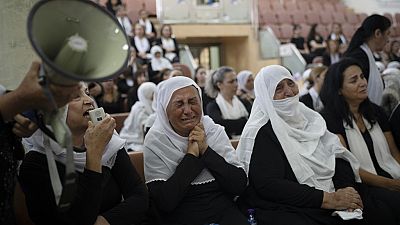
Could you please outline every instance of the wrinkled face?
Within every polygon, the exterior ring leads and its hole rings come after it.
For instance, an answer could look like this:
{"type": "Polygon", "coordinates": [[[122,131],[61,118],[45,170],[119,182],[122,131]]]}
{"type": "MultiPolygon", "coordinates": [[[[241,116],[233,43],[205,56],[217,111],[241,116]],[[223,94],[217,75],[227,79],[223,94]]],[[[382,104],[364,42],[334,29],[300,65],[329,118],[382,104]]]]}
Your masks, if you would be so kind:
{"type": "Polygon", "coordinates": [[[360,103],[365,100],[368,96],[367,85],[367,81],[363,74],[361,68],[355,65],[354,65],[349,67],[344,71],[343,76],[343,83],[339,93],[341,93],[347,102],[349,103],[351,102],[360,103]]]}
{"type": "Polygon", "coordinates": [[[142,25],[138,24],[136,24],[135,27],[134,31],[135,35],[140,36],[138,37],[143,37],[144,35],[144,30],[142,25]]]}
{"type": "Polygon", "coordinates": [[[273,97],[273,100],[281,100],[289,97],[293,97],[299,93],[299,90],[297,84],[292,80],[286,78],[279,82],[275,90],[275,93],[273,97]]]}
{"type": "Polygon", "coordinates": [[[93,98],[89,97],[89,93],[88,89],[86,85],[82,85],[80,92],[78,97],[74,99],[68,104],[67,123],[72,132],[77,131],[83,131],[87,130],[88,122],[90,119],[88,111],[94,109],[94,103],[93,98]]]}
{"type": "Polygon", "coordinates": [[[202,114],[201,101],[198,92],[195,87],[191,86],[182,88],[175,91],[172,95],[166,110],[167,116],[170,123],[175,132],[182,136],[187,137],[191,131],[200,121],[202,114]]]}
{"type": "Polygon", "coordinates": [[[246,83],[245,86],[247,90],[253,90],[254,88],[254,80],[253,75],[250,75],[248,78],[246,83]]]}
{"type": "Polygon", "coordinates": [[[206,79],[206,69],[202,68],[201,69],[200,68],[196,74],[196,76],[198,83],[204,83],[206,79]]]}
{"type": "Polygon", "coordinates": [[[171,37],[171,27],[169,26],[164,26],[162,32],[162,36],[167,37],[171,37]]]}
{"type": "Polygon", "coordinates": [[[234,72],[226,72],[224,76],[224,80],[221,82],[220,82],[217,84],[221,94],[225,96],[234,96],[236,93],[238,85],[237,82],[236,73],[234,72]]]}
{"type": "Polygon", "coordinates": [[[376,51],[382,51],[387,43],[388,43],[389,40],[390,30],[391,29],[387,29],[387,30],[383,32],[379,30],[375,35],[375,39],[376,41],[377,47],[376,51]]]}

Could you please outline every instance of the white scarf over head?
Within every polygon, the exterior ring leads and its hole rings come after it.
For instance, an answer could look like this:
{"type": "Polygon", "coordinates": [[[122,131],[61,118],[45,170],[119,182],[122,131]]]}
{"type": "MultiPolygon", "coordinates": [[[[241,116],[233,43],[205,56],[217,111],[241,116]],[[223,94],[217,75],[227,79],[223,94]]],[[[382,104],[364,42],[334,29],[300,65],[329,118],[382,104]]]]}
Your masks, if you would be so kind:
{"type": "Polygon", "coordinates": [[[229,119],[233,120],[245,117],[247,118],[249,114],[246,108],[236,95],[233,96],[232,100],[232,104],[228,103],[220,93],[219,92],[215,100],[221,112],[223,120],[224,119],[229,119]]]}
{"type": "MultiPolygon", "coordinates": [[[[400,166],[398,162],[394,159],[390,152],[389,146],[383,133],[377,121],[372,127],[367,120],[363,118],[364,123],[371,137],[373,144],[374,152],[378,163],[381,168],[388,173],[395,179],[400,179],[400,166]]],[[[344,121],[343,123],[345,130],[346,136],[349,144],[349,148],[359,161],[360,163],[360,168],[365,170],[376,175],[377,173],[368,150],[368,148],[362,135],[355,121],[352,120],[353,129],[344,121]]]]}
{"type": "MultiPolygon", "coordinates": [[[[201,99],[201,90],[198,86],[192,79],[181,76],[177,76],[164,81],[158,92],[157,99],[156,120],[146,136],[144,146],[144,170],[146,183],[159,180],[164,181],[168,180],[174,173],[177,167],[187,152],[188,142],[188,137],[181,136],[175,132],[171,126],[167,116],[166,109],[171,99],[172,94],[177,90],[185,87],[194,86],[198,91],[201,99]]],[[[223,127],[214,123],[210,117],[203,115],[201,119],[204,126],[206,137],[206,141],[210,148],[220,155],[229,163],[238,167],[242,167],[223,127]]],[[[199,175],[192,181],[192,185],[202,184],[214,181],[215,179],[207,169],[203,169],[199,175]]]]}
{"type": "MultiPolygon", "coordinates": [[[[256,77],[255,82],[255,99],[250,117],[242,133],[237,150],[240,160],[244,163],[247,174],[248,172],[255,139],[260,128],[264,126],[268,121],[271,121],[272,127],[281,145],[291,167],[297,179],[300,184],[306,184],[317,189],[329,192],[335,191],[332,179],[335,171],[335,158],[342,158],[351,163],[357,181],[361,181],[358,174],[358,163],[355,157],[341,145],[338,137],[328,131],[324,119],[316,112],[299,102],[299,95],[281,100],[272,100],[278,83],[284,79],[294,80],[289,71],[281,66],[273,65],[262,68],[256,77]]],[[[265,150],[268,151],[268,146],[265,146],[265,150]]]]}
{"type": "MultiPolygon", "coordinates": [[[[61,147],[59,144],[49,137],[39,129],[29,138],[23,138],[22,142],[26,151],[35,151],[46,155],[46,149],[51,149],[54,154],[55,160],[65,165],[67,156],[66,149],[61,147]]],[[[119,137],[115,130],[112,138],[106,146],[101,161],[103,166],[109,167],[110,169],[113,167],[118,151],[125,146],[125,140],[119,137]]],[[[74,152],[74,161],[75,167],[78,172],[83,172],[86,164],[86,152],[74,152]]],[[[65,113],[65,120],[67,117],[67,113],[65,113]]],[[[65,112],[69,111],[67,109],[65,112]]],[[[50,127],[47,128],[51,129],[50,127]]]]}
{"type": "Polygon", "coordinates": [[[375,60],[373,54],[371,50],[365,42],[364,44],[359,47],[367,54],[369,63],[369,70],[368,85],[367,90],[368,88],[368,96],[371,101],[378,105],[381,105],[383,92],[384,87],[380,72],[379,71],[375,62],[375,60]]]}
{"type": "Polygon", "coordinates": [[[135,103],[131,108],[129,115],[124,122],[124,125],[119,135],[127,141],[127,149],[131,149],[135,151],[143,151],[144,133],[144,127],[146,123],[149,116],[154,112],[152,108],[153,96],[156,89],[156,85],[151,82],[145,82],[139,86],[138,91],[138,97],[139,101],[135,102],[135,103]]]}
{"type": "Polygon", "coordinates": [[[152,70],[155,71],[160,71],[167,68],[169,69],[173,69],[173,67],[169,60],[168,60],[162,56],[163,52],[160,46],[155,45],[155,46],[152,47],[150,51],[152,56],[151,62],[152,70]],[[158,59],[155,55],[156,53],[160,53],[161,55],[158,59]]]}
{"type": "Polygon", "coordinates": [[[238,87],[240,90],[244,90],[247,93],[254,97],[254,89],[252,90],[250,90],[246,88],[246,84],[248,80],[249,77],[253,76],[253,73],[251,71],[245,70],[240,72],[239,72],[237,76],[238,87]]]}

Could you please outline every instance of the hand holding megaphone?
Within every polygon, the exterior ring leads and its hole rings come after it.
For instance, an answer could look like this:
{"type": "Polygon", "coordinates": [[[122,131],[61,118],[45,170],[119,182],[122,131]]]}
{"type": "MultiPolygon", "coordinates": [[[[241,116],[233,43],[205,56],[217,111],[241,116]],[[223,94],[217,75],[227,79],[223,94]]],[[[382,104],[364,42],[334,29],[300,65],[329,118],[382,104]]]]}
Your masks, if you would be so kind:
{"type": "MultiPolygon", "coordinates": [[[[15,91],[15,95],[16,93],[21,102],[23,102],[28,109],[35,109],[50,112],[55,108],[48,99],[44,92],[42,87],[39,83],[39,73],[41,64],[37,61],[33,61],[31,66],[28,72],[23,80],[15,91]]],[[[57,107],[61,107],[65,105],[77,96],[78,96],[80,88],[80,84],[76,83],[75,85],[69,86],[61,86],[56,84],[50,83],[49,88],[54,98],[57,107]]]]}

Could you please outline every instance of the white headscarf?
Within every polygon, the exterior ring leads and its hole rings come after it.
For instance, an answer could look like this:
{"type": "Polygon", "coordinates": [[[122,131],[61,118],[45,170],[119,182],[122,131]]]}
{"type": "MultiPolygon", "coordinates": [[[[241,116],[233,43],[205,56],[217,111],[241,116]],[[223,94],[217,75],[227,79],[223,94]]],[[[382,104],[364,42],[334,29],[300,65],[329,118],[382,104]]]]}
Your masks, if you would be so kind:
{"type": "Polygon", "coordinates": [[[334,186],[332,181],[335,171],[335,158],[342,158],[350,162],[357,180],[360,181],[358,170],[359,164],[353,155],[341,145],[337,136],[327,131],[326,125],[324,119],[316,112],[310,109],[303,104],[299,102],[299,95],[281,100],[272,100],[278,83],[284,79],[294,80],[289,71],[281,66],[273,65],[262,68],[256,77],[255,82],[255,100],[250,117],[242,133],[237,150],[239,158],[244,163],[247,174],[249,171],[250,161],[256,136],[260,128],[264,126],[268,121],[271,121],[272,127],[281,145],[295,175],[300,184],[306,184],[317,189],[329,192],[334,192],[334,186]]]}
{"type": "MultiPolygon", "coordinates": [[[[46,149],[51,149],[54,154],[55,160],[65,165],[67,156],[66,149],[62,147],[56,142],[45,134],[39,129],[29,138],[23,138],[22,142],[27,152],[31,151],[35,151],[46,155],[46,149]]],[[[101,161],[103,166],[107,166],[111,169],[115,162],[117,152],[125,146],[125,140],[119,137],[115,130],[111,139],[105,148],[101,161]]],[[[74,152],[74,159],[75,167],[78,172],[83,172],[86,164],[86,152],[74,152]]],[[[67,113],[65,113],[64,118],[67,119],[67,113]]],[[[68,110],[64,111],[68,113],[68,110]]],[[[50,127],[47,128],[51,129],[50,127]]]]}
{"type": "MultiPolygon", "coordinates": [[[[187,152],[188,141],[188,137],[181,136],[175,132],[171,126],[167,116],[166,109],[171,99],[172,94],[177,90],[185,87],[194,86],[198,91],[201,99],[201,90],[192,79],[181,76],[177,76],[164,81],[158,92],[157,99],[156,120],[146,136],[144,147],[144,170],[146,183],[158,180],[165,181],[169,179],[174,173],[177,167],[187,152]]],[[[201,119],[206,133],[206,141],[210,148],[220,155],[229,163],[238,167],[242,167],[223,127],[213,122],[211,118],[203,115],[201,119]]],[[[202,184],[214,181],[215,179],[207,169],[203,169],[201,173],[192,181],[192,185],[202,184]]]]}
{"type": "Polygon", "coordinates": [[[245,85],[246,85],[248,78],[254,74],[250,71],[246,70],[239,72],[237,76],[238,88],[241,90],[247,91],[245,92],[248,93],[252,96],[254,96],[254,89],[252,90],[248,90],[245,85]]]}
{"type": "Polygon", "coordinates": [[[173,67],[169,60],[166,59],[162,56],[163,52],[160,46],[155,45],[155,46],[152,47],[150,51],[152,56],[151,62],[152,70],[155,71],[160,71],[167,68],[169,69],[173,69],[173,67]],[[160,58],[158,58],[154,55],[157,53],[159,53],[161,54],[160,58]]]}
{"type": "Polygon", "coordinates": [[[369,70],[368,85],[367,90],[368,88],[368,96],[371,101],[378,105],[381,105],[383,89],[384,89],[383,82],[381,78],[381,76],[377,66],[372,52],[368,45],[364,43],[364,44],[359,47],[365,52],[368,57],[369,65],[369,70]]]}
{"type": "Polygon", "coordinates": [[[152,101],[156,86],[153,82],[145,82],[139,86],[138,91],[138,97],[139,101],[135,102],[135,103],[132,107],[129,115],[124,122],[124,125],[120,133],[121,137],[127,140],[127,149],[131,149],[135,151],[143,151],[144,133],[144,127],[146,123],[149,116],[154,112],[152,108],[152,101]]]}

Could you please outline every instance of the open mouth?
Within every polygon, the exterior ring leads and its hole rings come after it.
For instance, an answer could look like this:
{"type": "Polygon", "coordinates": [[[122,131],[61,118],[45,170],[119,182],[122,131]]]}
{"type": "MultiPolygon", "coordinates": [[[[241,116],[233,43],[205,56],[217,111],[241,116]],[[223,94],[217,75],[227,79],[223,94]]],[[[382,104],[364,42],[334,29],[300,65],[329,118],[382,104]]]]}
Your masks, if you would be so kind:
{"type": "Polygon", "coordinates": [[[194,121],[196,117],[194,115],[193,117],[180,119],[184,122],[190,122],[194,121]]]}
{"type": "Polygon", "coordinates": [[[84,117],[90,119],[89,111],[94,109],[95,108],[90,108],[86,110],[83,114],[84,117]]]}

